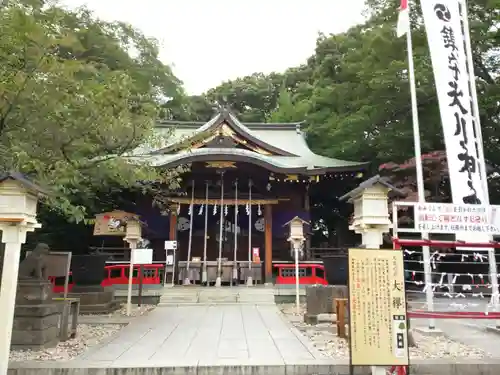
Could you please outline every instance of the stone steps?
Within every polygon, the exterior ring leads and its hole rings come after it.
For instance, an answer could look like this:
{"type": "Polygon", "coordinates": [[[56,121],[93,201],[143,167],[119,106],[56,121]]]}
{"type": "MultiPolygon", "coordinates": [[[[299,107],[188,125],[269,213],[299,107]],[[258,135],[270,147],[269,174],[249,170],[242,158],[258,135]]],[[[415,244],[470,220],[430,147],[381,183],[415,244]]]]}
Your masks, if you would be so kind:
{"type": "Polygon", "coordinates": [[[204,288],[182,287],[164,288],[160,299],[159,306],[200,305],[232,305],[236,304],[241,305],[275,305],[273,288],[249,288],[245,287],[239,288],[204,288]]]}

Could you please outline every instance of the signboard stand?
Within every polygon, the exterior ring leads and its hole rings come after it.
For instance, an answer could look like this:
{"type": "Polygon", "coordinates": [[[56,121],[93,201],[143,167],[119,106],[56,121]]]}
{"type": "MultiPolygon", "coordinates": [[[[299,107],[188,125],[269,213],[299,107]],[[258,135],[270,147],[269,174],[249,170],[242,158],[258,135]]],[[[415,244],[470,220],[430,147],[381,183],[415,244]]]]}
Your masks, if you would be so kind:
{"type": "MultiPolygon", "coordinates": [[[[142,302],[143,282],[143,270],[144,272],[143,264],[152,264],[153,260],[153,250],[146,248],[144,249],[133,249],[131,259],[131,267],[135,264],[139,265],[138,284],[138,306],[141,306],[142,302]]],[[[129,283],[131,282],[132,278],[131,279],[132,273],[129,276],[129,283]]]]}
{"type": "Polygon", "coordinates": [[[393,250],[365,249],[349,249],[349,284],[348,288],[349,296],[349,334],[350,370],[352,374],[354,366],[372,366],[372,374],[381,375],[386,373],[386,366],[409,366],[408,329],[405,292],[403,251],[393,250]]]}
{"type": "MultiPolygon", "coordinates": [[[[500,235],[500,206],[490,205],[478,205],[443,203],[393,202],[393,220],[394,224],[393,237],[398,239],[398,232],[413,233],[420,233],[424,232],[435,233],[454,234],[457,241],[484,243],[492,242],[492,235],[500,235]],[[398,207],[413,208],[414,214],[414,228],[398,228],[398,207]]],[[[479,250],[488,251],[490,281],[494,298],[492,300],[494,311],[499,311],[499,292],[497,268],[494,249],[490,246],[483,248],[462,246],[456,248],[463,250],[479,250]]],[[[424,269],[427,311],[433,311],[433,294],[432,290],[430,257],[424,251],[424,269]]],[[[429,327],[434,329],[434,320],[429,318],[429,327]]],[[[500,327],[500,320],[495,324],[500,327]]],[[[429,246],[422,246],[424,250],[429,246]]]]}
{"type": "Polygon", "coordinates": [[[350,374],[353,374],[354,366],[370,366],[372,375],[386,375],[386,366],[409,366],[408,328],[406,312],[403,251],[387,250],[380,250],[384,233],[389,233],[393,223],[389,220],[388,199],[389,191],[400,195],[404,194],[378,175],[363,182],[355,189],[342,196],[339,200],[346,200],[354,205],[355,218],[349,228],[362,236],[363,249],[350,249],[348,273],[349,277],[348,289],[349,297],[349,328],[350,374]]]}
{"type": "Polygon", "coordinates": [[[142,303],[143,285],[143,273],[144,269],[142,263],[139,268],[139,277],[138,296],[138,307],[140,307],[142,303]]]}
{"type": "Polygon", "coordinates": [[[165,252],[166,256],[164,278],[163,285],[166,285],[167,281],[167,275],[171,273],[171,285],[173,288],[175,281],[176,259],[177,241],[173,240],[167,240],[164,244],[165,252]]]}

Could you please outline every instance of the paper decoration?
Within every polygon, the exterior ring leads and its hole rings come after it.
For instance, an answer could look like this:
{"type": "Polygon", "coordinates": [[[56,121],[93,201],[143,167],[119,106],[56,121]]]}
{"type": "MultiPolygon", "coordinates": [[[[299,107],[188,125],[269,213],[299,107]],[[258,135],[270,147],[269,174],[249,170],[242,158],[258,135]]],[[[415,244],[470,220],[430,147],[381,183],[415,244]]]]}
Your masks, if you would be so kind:
{"type": "Polygon", "coordinates": [[[258,204],[258,212],[257,210],[258,216],[259,216],[263,215],[262,214],[261,206],[262,205],[258,204]]]}
{"type": "Polygon", "coordinates": [[[199,210],[198,215],[202,215],[204,210],[204,206],[206,205],[201,205],[199,210]]]}
{"type": "Polygon", "coordinates": [[[213,215],[216,215],[217,213],[217,205],[214,205],[213,210],[213,215]]]}

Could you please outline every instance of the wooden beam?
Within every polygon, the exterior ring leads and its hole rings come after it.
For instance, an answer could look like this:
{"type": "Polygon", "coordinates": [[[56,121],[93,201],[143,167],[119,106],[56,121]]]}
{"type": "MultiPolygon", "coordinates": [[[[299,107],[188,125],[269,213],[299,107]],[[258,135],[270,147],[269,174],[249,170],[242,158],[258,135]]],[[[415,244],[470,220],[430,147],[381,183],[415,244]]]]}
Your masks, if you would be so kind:
{"type": "Polygon", "coordinates": [[[19,223],[23,222],[26,219],[20,218],[0,218],[0,222],[4,222],[19,223]]]}
{"type": "Polygon", "coordinates": [[[272,205],[265,205],[264,208],[265,233],[265,283],[272,283],[272,205]]]}
{"type": "MultiPolygon", "coordinates": [[[[263,205],[261,206],[277,204],[281,201],[287,200],[289,199],[258,199],[254,200],[244,199],[238,199],[237,201],[234,199],[224,199],[223,204],[225,205],[232,206],[236,204],[241,205],[249,204],[254,205],[263,205]]],[[[182,204],[191,205],[191,198],[184,198],[180,197],[178,198],[174,197],[167,199],[171,202],[182,204]]],[[[220,205],[221,201],[220,199],[208,199],[208,205],[220,205]]],[[[207,202],[205,198],[194,198],[194,204],[204,204],[207,202]]]]}

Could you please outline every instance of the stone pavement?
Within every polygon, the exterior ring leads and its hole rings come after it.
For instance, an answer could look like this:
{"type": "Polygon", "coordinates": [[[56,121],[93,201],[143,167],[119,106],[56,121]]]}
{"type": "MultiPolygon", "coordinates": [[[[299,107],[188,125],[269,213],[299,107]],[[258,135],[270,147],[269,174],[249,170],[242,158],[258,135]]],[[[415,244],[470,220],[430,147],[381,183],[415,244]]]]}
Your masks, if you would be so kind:
{"type": "Polygon", "coordinates": [[[256,365],[276,366],[319,363],[326,358],[313,348],[312,344],[284,319],[276,306],[266,305],[262,306],[234,305],[200,305],[196,306],[159,307],[144,316],[138,317],[109,341],[85,353],[75,360],[95,364],[102,363],[103,367],[135,367],[145,364],[149,366],[174,366],[179,367],[235,365],[245,363],[256,365]]]}

